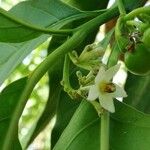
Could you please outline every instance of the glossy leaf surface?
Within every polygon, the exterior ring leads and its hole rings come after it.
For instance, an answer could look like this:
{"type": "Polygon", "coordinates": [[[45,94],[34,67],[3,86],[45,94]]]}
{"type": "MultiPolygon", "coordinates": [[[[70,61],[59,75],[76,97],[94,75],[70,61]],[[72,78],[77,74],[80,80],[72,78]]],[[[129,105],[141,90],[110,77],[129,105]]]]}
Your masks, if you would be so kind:
{"type": "MultiPolygon", "coordinates": [[[[136,110],[129,106],[117,101],[115,101],[116,111],[115,113],[111,115],[110,130],[110,149],[115,150],[139,150],[143,149],[145,150],[149,150],[150,144],[150,136],[149,138],[150,130],[150,126],[149,128],[150,120],[150,115],[147,115],[140,112],[136,110]]],[[[66,129],[65,130],[58,141],[53,150],[62,150],[60,149],[67,150],[76,150],[78,147],[78,150],[82,150],[84,149],[89,150],[93,149],[95,150],[99,150],[100,142],[99,144],[100,123],[100,119],[97,115],[93,107],[87,102],[82,102],[80,106],[77,110],[66,129]]]]}

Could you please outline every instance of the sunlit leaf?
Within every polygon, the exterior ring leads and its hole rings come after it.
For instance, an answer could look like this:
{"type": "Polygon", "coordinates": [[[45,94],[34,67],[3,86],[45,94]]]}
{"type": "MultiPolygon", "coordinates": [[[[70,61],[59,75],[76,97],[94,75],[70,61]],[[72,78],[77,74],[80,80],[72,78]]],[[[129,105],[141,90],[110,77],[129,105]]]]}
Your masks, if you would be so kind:
{"type": "Polygon", "coordinates": [[[26,42],[18,44],[14,44],[0,43],[0,86],[3,82],[12,72],[22,61],[30,52],[45,41],[48,37],[49,36],[42,36],[33,40],[26,42]]]}
{"type": "Polygon", "coordinates": [[[8,12],[2,9],[0,9],[1,14],[0,17],[0,41],[3,42],[21,42],[33,39],[43,33],[49,34],[51,32],[43,29],[57,29],[70,22],[74,20],[91,16],[99,14],[96,12],[92,13],[88,12],[82,12],[74,8],[72,8],[68,6],[62,2],[57,0],[29,0],[31,1],[26,1],[18,4],[18,5],[14,7],[8,12]]]}

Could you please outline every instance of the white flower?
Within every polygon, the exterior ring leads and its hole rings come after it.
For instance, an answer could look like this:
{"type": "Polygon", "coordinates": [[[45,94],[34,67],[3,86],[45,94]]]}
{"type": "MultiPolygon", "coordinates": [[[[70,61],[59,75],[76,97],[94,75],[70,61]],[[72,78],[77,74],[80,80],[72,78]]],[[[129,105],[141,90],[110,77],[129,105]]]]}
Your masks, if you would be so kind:
{"type": "Polygon", "coordinates": [[[96,77],[95,78],[95,84],[93,85],[91,85],[88,96],[87,100],[92,101],[98,98],[100,103],[103,108],[113,113],[114,111],[115,113],[114,101],[113,103],[113,98],[120,97],[126,97],[127,95],[123,88],[114,83],[111,82],[111,80],[113,77],[118,71],[120,67],[120,64],[118,64],[112,67],[107,70],[102,66],[99,71],[96,77]]]}

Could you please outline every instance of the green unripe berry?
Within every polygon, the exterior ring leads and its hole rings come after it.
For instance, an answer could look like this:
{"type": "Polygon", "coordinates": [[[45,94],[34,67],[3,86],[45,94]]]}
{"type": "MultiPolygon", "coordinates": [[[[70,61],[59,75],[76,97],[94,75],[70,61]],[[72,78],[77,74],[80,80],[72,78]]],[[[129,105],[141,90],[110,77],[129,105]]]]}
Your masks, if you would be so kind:
{"type": "Polygon", "coordinates": [[[127,68],[130,72],[136,75],[146,75],[150,73],[150,49],[146,47],[144,43],[139,43],[135,45],[134,49],[126,52],[125,55],[124,61],[127,68]]]}

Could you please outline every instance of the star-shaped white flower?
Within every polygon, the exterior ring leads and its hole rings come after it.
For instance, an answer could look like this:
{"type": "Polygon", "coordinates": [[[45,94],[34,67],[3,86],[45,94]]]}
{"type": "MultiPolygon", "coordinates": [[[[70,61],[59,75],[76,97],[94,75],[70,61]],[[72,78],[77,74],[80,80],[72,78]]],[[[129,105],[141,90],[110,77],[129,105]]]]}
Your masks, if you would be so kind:
{"type": "Polygon", "coordinates": [[[88,96],[87,100],[92,101],[98,98],[99,98],[99,101],[102,107],[110,112],[115,112],[114,101],[113,103],[113,98],[120,97],[126,97],[127,95],[123,88],[112,82],[111,80],[118,71],[120,67],[120,64],[118,64],[112,67],[107,70],[102,66],[99,71],[96,77],[95,78],[95,84],[93,85],[91,85],[88,96]]]}

